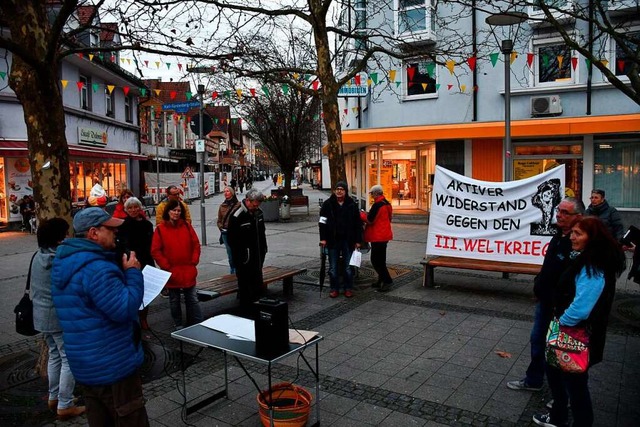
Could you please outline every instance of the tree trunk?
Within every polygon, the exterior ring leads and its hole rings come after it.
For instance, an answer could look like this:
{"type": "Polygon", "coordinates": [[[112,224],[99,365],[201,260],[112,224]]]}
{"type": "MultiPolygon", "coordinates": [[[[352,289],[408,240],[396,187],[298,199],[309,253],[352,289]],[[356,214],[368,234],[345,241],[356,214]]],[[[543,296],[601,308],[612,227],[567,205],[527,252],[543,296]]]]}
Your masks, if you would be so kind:
{"type": "Polygon", "coordinates": [[[14,55],[10,75],[9,84],[16,94],[23,108],[28,138],[28,152],[35,201],[38,205],[37,215],[39,220],[56,217],[64,217],[71,225],[70,178],[68,148],[65,133],[65,118],[62,98],[58,84],[59,80],[57,73],[59,65],[55,60],[53,64],[47,64],[35,69],[14,55]]]}

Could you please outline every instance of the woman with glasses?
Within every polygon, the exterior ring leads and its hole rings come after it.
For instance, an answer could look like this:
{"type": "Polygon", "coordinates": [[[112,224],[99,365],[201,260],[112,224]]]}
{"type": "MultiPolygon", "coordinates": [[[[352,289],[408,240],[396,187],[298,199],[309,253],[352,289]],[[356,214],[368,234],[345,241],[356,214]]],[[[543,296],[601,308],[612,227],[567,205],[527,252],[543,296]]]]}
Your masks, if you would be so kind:
{"type": "Polygon", "coordinates": [[[163,213],[163,220],[156,228],[152,242],[151,253],[159,268],[171,272],[171,276],[166,286],[169,291],[170,309],[176,331],[183,328],[183,322],[180,297],[184,293],[186,312],[187,327],[203,320],[196,291],[197,266],[199,262],[201,248],[199,240],[192,226],[185,220],[185,212],[182,208],[182,204],[177,200],[169,200],[163,213]]]}
{"type": "MultiPolygon", "coordinates": [[[[151,247],[153,235],[153,225],[150,221],[146,219],[141,201],[137,198],[132,196],[127,198],[124,204],[124,211],[127,213],[123,224],[119,227],[117,236],[120,249],[126,251],[134,251],[143,268],[147,265],[156,266],[151,255],[151,247]]],[[[148,307],[146,307],[139,312],[140,322],[142,329],[150,329],[147,321],[148,307]]]]}

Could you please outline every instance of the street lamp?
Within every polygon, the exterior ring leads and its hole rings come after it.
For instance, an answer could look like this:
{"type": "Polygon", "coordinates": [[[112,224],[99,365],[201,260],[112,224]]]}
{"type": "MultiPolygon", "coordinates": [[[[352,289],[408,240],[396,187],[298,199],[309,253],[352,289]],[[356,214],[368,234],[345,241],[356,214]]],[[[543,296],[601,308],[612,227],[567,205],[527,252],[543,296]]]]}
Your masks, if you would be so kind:
{"type": "MultiPolygon", "coordinates": [[[[205,175],[204,173],[206,150],[206,144],[204,149],[201,154],[200,165],[200,199],[201,229],[202,241],[203,245],[207,245],[206,228],[206,221],[205,200],[204,187],[205,189],[204,180],[205,175]]],[[[205,86],[202,84],[198,84],[197,88],[200,106],[199,107],[199,139],[204,141],[205,137],[203,127],[203,116],[204,102],[205,86]]]]}
{"type": "Polygon", "coordinates": [[[510,181],[512,177],[510,159],[512,146],[511,142],[510,79],[510,58],[513,51],[513,44],[515,39],[517,39],[517,33],[520,27],[520,24],[528,19],[528,15],[523,12],[517,12],[504,12],[489,15],[485,21],[491,28],[491,31],[496,41],[501,47],[501,51],[504,55],[505,71],[504,91],[505,109],[505,126],[504,153],[505,181],[510,181]],[[500,42],[495,27],[502,27],[507,29],[506,34],[502,32],[505,36],[500,42]]]}

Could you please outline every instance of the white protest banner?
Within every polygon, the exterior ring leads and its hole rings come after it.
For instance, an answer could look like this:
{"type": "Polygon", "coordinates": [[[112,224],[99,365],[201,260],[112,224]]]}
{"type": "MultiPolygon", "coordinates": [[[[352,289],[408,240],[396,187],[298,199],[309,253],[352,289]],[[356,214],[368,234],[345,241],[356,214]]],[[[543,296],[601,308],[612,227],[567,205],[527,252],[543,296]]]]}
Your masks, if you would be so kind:
{"type": "Polygon", "coordinates": [[[517,181],[501,182],[479,181],[436,166],[426,251],[427,255],[438,255],[497,261],[536,264],[541,264],[549,242],[555,233],[555,211],[564,194],[565,168],[560,166],[538,175],[517,181]]]}

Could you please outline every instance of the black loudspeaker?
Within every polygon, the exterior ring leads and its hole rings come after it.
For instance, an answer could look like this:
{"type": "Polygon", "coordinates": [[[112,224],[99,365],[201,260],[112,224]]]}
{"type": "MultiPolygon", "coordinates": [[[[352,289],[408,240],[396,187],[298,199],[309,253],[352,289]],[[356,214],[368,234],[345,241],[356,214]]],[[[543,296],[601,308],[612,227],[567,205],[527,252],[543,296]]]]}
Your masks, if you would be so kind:
{"type": "Polygon", "coordinates": [[[274,358],[287,352],[289,348],[288,315],[288,304],[279,300],[264,298],[254,303],[256,311],[255,314],[255,328],[256,350],[258,357],[270,359],[274,358]]]}

